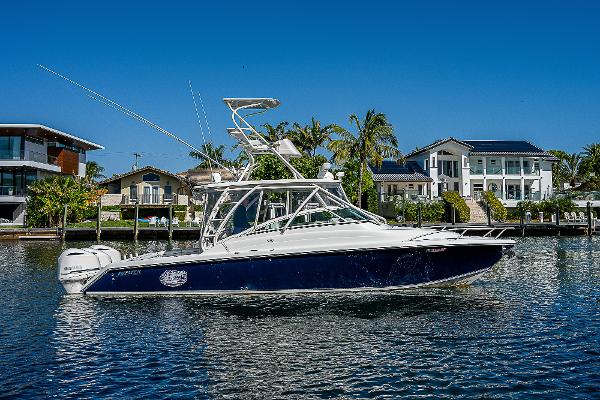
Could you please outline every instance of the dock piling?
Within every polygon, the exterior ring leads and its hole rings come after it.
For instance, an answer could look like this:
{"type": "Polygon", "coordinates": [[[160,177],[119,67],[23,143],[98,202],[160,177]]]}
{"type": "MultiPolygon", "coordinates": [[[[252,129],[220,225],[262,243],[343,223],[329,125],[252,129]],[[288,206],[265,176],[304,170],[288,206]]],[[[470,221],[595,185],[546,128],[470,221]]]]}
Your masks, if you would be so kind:
{"type": "Polygon", "coordinates": [[[491,208],[489,205],[489,204],[486,203],[486,209],[487,221],[487,225],[490,227],[492,227],[492,223],[491,208]]]}
{"type": "Polygon", "coordinates": [[[138,237],[138,230],[139,221],[138,223],[139,213],[139,206],[136,202],[134,210],[134,240],[137,241],[138,237]]]}
{"type": "Polygon", "coordinates": [[[102,208],[101,201],[101,196],[98,200],[97,208],[98,210],[97,216],[96,233],[96,238],[97,242],[99,242],[101,237],[101,212],[102,208]]]}
{"type": "Polygon", "coordinates": [[[417,206],[417,219],[418,227],[421,228],[422,224],[422,216],[421,203],[418,203],[417,206]]]}
{"type": "Polygon", "coordinates": [[[63,240],[64,242],[66,235],[67,217],[68,205],[66,204],[65,203],[63,212],[62,225],[61,240],[63,240]]]}
{"type": "Polygon", "coordinates": [[[173,206],[171,205],[170,204],[169,208],[168,235],[168,240],[170,241],[172,240],[173,232],[173,226],[172,222],[173,214],[173,206]]]}
{"type": "Polygon", "coordinates": [[[592,236],[593,231],[592,230],[592,217],[591,206],[591,202],[588,201],[586,207],[587,227],[587,232],[588,236],[592,236]]]}

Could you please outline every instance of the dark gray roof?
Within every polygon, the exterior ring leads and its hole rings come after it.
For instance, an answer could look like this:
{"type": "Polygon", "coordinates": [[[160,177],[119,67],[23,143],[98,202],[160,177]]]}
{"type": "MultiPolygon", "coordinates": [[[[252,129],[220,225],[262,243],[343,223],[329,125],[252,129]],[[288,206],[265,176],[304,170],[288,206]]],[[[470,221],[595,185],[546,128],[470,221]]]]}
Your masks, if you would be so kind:
{"type": "Polygon", "coordinates": [[[158,172],[176,179],[187,185],[185,178],[172,173],[168,171],[164,170],[151,166],[145,166],[137,169],[120,174],[116,174],[98,183],[101,187],[115,181],[119,180],[125,177],[135,174],[148,171],[158,172]]]}
{"type": "Polygon", "coordinates": [[[377,166],[369,165],[369,168],[373,175],[373,181],[397,181],[420,182],[431,182],[432,180],[415,161],[407,161],[404,163],[388,160],[383,160],[381,167],[377,168],[377,166]]]}
{"type": "Polygon", "coordinates": [[[501,154],[514,154],[538,156],[548,157],[552,157],[550,154],[527,141],[503,140],[465,140],[464,142],[472,146],[471,154],[474,155],[501,154]]]}

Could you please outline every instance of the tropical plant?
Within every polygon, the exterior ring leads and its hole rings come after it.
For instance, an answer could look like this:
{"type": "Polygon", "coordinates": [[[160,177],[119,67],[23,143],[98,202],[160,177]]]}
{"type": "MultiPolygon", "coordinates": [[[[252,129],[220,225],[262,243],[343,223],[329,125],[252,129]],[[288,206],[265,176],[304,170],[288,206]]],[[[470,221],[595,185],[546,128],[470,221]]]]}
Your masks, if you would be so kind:
{"type": "Polygon", "coordinates": [[[301,126],[301,125],[295,122],[289,136],[296,147],[305,154],[314,157],[318,148],[325,146],[325,143],[329,141],[333,131],[333,126],[331,125],[322,126],[321,122],[312,118],[310,125],[301,126]]]}
{"type": "MultiPolygon", "coordinates": [[[[458,192],[452,191],[447,191],[442,193],[442,198],[448,205],[453,207],[456,211],[457,222],[469,222],[470,218],[470,209],[463,198],[462,198],[458,192]]],[[[453,217],[450,213],[450,219],[453,217]]]]}
{"type": "Polygon", "coordinates": [[[350,115],[349,120],[356,130],[356,134],[351,133],[342,127],[335,125],[332,126],[333,131],[339,135],[339,139],[331,140],[327,147],[333,154],[333,159],[337,164],[342,165],[350,161],[354,160],[358,161],[357,166],[358,176],[357,183],[357,193],[356,197],[358,206],[361,207],[361,200],[363,189],[363,178],[369,163],[380,166],[384,159],[390,157],[398,157],[400,154],[397,149],[398,143],[392,127],[383,113],[376,113],[373,109],[368,111],[362,121],[354,114],[350,115]]]}
{"type": "Polygon", "coordinates": [[[439,222],[443,221],[446,211],[445,201],[439,201],[423,202],[419,203],[402,198],[395,203],[395,210],[398,215],[403,215],[405,221],[418,221],[418,208],[420,203],[421,210],[421,219],[425,222],[439,222]]]}
{"type": "Polygon", "coordinates": [[[485,191],[483,194],[483,199],[487,205],[487,206],[491,208],[492,217],[497,221],[505,221],[507,217],[507,209],[497,197],[493,191],[485,191]]]}
{"type": "MultiPolygon", "coordinates": [[[[225,150],[225,145],[220,145],[215,147],[211,142],[205,142],[201,147],[201,151],[219,163],[225,166],[231,165],[231,162],[225,158],[224,154],[225,150]]],[[[192,151],[188,154],[192,157],[201,160],[201,161],[197,168],[210,168],[211,166],[214,168],[219,167],[208,160],[198,152],[192,151]]]]}
{"type": "Polygon", "coordinates": [[[287,137],[289,134],[287,127],[290,124],[286,121],[278,123],[275,127],[268,123],[261,125],[266,129],[266,134],[263,134],[267,140],[271,142],[275,142],[282,139],[287,137]]]}
{"type": "MultiPolygon", "coordinates": [[[[292,179],[293,175],[281,161],[277,156],[270,154],[257,156],[256,165],[252,173],[252,179],[261,180],[292,179]]],[[[299,158],[293,158],[290,162],[305,178],[312,179],[317,178],[320,168],[327,160],[323,155],[317,155],[313,157],[305,155],[299,158]]]]}
{"type": "Polygon", "coordinates": [[[105,175],[101,174],[104,172],[105,168],[101,166],[95,161],[88,161],[86,164],[85,182],[89,184],[97,181],[100,179],[105,178],[105,175]]]}
{"type": "Polygon", "coordinates": [[[65,205],[67,206],[67,218],[68,222],[78,222],[87,216],[94,213],[94,205],[106,190],[91,186],[80,180],[70,176],[59,175],[46,178],[35,182],[30,185],[27,200],[27,221],[29,226],[40,227],[48,227],[57,226],[61,221],[65,205]]]}
{"type": "Polygon", "coordinates": [[[563,183],[567,182],[568,178],[565,173],[563,166],[563,162],[569,155],[565,151],[561,150],[551,150],[548,152],[558,159],[558,162],[552,163],[552,179],[553,187],[562,190],[563,188],[563,183]]]}
{"type": "Polygon", "coordinates": [[[584,147],[582,165],[582,169],[587,173],[593,173],[597,176],[600,175],[600,143],[592,143],[584,147]]]}

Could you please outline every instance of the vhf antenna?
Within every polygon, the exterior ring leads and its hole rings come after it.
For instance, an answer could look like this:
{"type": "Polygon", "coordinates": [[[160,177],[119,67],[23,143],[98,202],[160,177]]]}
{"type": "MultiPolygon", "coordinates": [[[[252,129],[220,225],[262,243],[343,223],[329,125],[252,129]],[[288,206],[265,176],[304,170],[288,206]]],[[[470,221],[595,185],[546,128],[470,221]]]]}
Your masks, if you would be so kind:
{"type": "Polygon", "coordinates": [[[37,66],[61,78],[87,92],[88,92],[87,96],[134,119],[150,127],[187,146],[209,161],[228,171],[234,175],[236,175],[235,171],[220,163],[177,136],[147,119],[100,94],[86,87],[71,79],[40,64],[37,64],[37,66]]]}
{"type": "MultiPolygon", "coordinates": [[[[195,112],[197,117],[197,121],[200,128],[201,133],[204,146],[205,149],[207,149],[206,145],[206,141],[202,124],[201,123],[196,102],[191,80],[188,80],[189,84],[190,90],[192,96],[195,112]]],[[[211,173],[213,172],[212,163],[210,160],[208,160],[209,166],[211,173]]]]}

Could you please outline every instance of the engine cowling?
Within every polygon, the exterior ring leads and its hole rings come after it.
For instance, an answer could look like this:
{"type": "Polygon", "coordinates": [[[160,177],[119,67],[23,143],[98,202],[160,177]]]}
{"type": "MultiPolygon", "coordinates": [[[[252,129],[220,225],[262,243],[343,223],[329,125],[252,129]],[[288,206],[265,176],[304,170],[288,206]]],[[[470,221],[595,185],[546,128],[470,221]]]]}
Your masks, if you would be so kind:
{"type": "Polygon", "coordinates": [[[95,245],[88,248],[77,249],[75,248],[70,248],[62,252],[58,259],[58,277],[63,286],[68,294],[81,293],[84,285],[91,278],[95,276],[108,265],[121,260],[121,254],[115,249],[108,246],[100,245],[95,245]]]}

